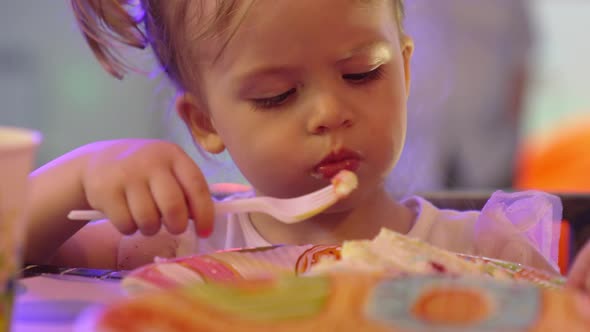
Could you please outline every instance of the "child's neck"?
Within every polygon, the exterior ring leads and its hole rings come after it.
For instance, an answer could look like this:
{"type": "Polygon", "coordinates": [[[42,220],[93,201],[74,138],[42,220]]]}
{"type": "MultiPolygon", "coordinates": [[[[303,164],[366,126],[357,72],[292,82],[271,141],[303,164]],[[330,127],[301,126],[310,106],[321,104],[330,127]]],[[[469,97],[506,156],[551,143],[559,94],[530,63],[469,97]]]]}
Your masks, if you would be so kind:
{"type": "Polygon", "coordinates": [[[266,214],[256,213],[249,214],[253,225],[263,238],[273,244],[331,244],[340,243],[345,240],[358,239],[370,239],[377,235],[381,228],[385,227],[404,234],[409,231],[416,217],[413,211],[393,199],[382,187],[368,198],[364,204],[353,210],[339,213],[323,213],[300,223],[288,225],[275,220],[266,214]]]}

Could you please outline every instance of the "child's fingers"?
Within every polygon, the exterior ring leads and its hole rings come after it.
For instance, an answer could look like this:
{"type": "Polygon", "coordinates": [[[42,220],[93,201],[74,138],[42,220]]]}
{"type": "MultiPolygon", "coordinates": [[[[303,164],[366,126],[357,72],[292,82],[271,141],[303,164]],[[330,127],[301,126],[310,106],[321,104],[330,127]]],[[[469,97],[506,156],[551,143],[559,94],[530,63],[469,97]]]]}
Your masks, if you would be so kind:
{"type": "Polygon", "coordinates": [[[202,237],[206,237],[212,233],[214,220],[214,210],[213,203],[206,180],[197,165],[188,156],[185,158],[180,158],[173,165],[175,174],[187,199],[190,215],[196,223],[197,234],[202,237]]]}
{"type": "Polygon", "coordinates": [[[114,226],[118,229],[118,231],[125,235],[130,235],[137,231],[137,227],[132,217],[127,205],[127,201],[125,193],[122,191],[116,191],[105,196],[107,200],[100,205],[94,207],[103,212],[114,226]]]}
{"type": "Polygon", "coordinates": [[[153,198],[148,184],[144,182],[138,182],[133,184],[128,185],[126,189],[126,197],[128,206],[132,217],[142,234],[148,236],[156,234],[161,229],[161,217],[157,206],[153,198]]]}
{"type": "Polygon", "coordinates": [[[171,234],[179,234],[185,231],[188,223],[189,213],[184,193],[177,180],[171,172],[167,171],[161,171],[150,177],[150,187],[152,195],[159,210],[165,226],[171,234]]]}

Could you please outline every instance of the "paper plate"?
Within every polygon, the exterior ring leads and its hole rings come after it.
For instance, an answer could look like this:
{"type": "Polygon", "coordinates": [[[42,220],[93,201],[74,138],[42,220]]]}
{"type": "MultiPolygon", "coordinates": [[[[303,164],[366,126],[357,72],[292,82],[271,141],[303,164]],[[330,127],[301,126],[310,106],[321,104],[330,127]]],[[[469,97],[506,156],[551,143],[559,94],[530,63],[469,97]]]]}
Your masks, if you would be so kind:
{"type": "Polygon", "coordinates": [[[537,287],[529,283],[507,283],[492,279],[438,275],[407,276],[385,278],[365,273],[351,272],[305,277],[286,276],[268,279],[235,281],[231,283],[211,281],[144,294],[121,301],[99,309],[94,308],[82,317],[73,331],[163,331],[240,332],[301,331],[428,332],[541,331],[585,331],[590,324],[590,297],[572,291],[537,287]]]}
{"type": "MultiPolygon", "coordinates": [[[[201,255],[172,259],[162,259],[152,264],[134,270],[123,279],[122,286],[130,294],[136,294],[148,291],[204,282],[234,282],[242,280],[251,280],[270,279],[280,276],[294,276],[304,274],[322,258],[329,257],[340,260],[340,246],[314,245],[296,246],[288,245],[251,249],[225,251],[207,255],[201,255]]],[[[490,278],[501,276],[501,279],[507,279],[519,282],[527,282],[546,288],[560,288],[564,283],[564,279],[560,276],[551,274],[532,268],[518,264],[488,258],[465,255],[457,255],[462,259],[482,265],[482,274],[490,278]]]]}
{"type": "Polygon", "coordinates": [[[530,282],[535,285],[547,288],[560,288],[564,286],[566,280],[563,276],[550,274],[544,271],[517,263],[509,262],[491,258],[458,254],[458,256],[472,261],[478,261],[484,264],[489,268],[498,269],[509,275],[513,280],[518,281],[530,282]]]}
{"type": "Polygon", "coordinates": [[[488,258],[454,254],[390,232],[372,241],[393,243],[392,255],[384,254],[388,259],[395,256],[414,269],[392,271],[368,273],[358,270],[334,269],[315,276],[324,264],[350,262],[353,253],[361,254],[361,261],[375,252],[357,250],[368,244],[361,241],[341,246],[312,245],[294,246],[290,245],[228,251],[173,259],[159,259],[154,263],[134,270],[123,279],[122,287],[133,296],[105,307],[93,309],[81,317],[78,326],[98,331],[230,331],[322,331],[326,330],[384,332],[413,331],[526,331],[583,330],[590,322],[590,297],[562,288],[563,278],[521,265],[488,258]]]}

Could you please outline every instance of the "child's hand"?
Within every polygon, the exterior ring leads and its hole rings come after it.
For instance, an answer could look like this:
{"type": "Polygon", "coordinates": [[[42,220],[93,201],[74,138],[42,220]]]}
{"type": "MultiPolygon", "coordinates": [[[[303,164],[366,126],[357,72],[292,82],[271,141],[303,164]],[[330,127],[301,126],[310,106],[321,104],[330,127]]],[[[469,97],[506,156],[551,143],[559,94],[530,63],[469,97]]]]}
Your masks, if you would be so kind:
{"type": "Polygon", "coordinates": [[[570,271],[567,282],[568,286],[584,291],[590,294],[590,242],[588,242],[583,248],[577,256],[570,271]]]}
{"type": "Polygon", "coordinates": [[[158,232],[163,224],[171,234],[181,234],[186,228],[189,217],[196,222],[197,233],[202,236],[210,235],[213,224],[213,204],[206,181],[197,165],[179,146],[165,141],[142,139],[124,139],[91,144],[81,148],[86,156],[81,172],[81,181],[87,201],[91,207],[104,213],[115,227],[123,234],[131,234],[139,229],[144,235],[152,235],[158,232]]]}

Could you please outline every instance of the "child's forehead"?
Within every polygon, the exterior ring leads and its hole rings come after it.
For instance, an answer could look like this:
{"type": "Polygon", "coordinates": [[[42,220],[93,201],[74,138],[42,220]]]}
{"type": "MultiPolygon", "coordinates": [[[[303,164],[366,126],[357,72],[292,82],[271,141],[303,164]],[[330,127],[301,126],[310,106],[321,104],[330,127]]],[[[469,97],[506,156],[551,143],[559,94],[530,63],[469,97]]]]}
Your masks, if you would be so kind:
{"type": "MultiPolygon", "coordinates": [[[[220,58],[224,58],[229,49],[236,55],[240,55],[252,49],[263,50],[263,53],[282,51],[274,48],[274,45],[288,47],[322,37],[329,39],[333,37],[338,38],[349,32],[345,28],[354,26],[368,34],[379,32],[385,19],[390,23],[390,27],[397,27],[391,0],[298,0],[294,2],[290,0],[238,0],[231,11],[226,13],[232,17],[227,17],[223,27],[215,27],[213,38],[207,38],[206,43],[200,43],[200,54],[212,62],[217,62],[220,58]],[[323,25],[317,25],[318,21],[328,26],[342,26],[342,29],[322,29],[323,25]]],[[[201,8],[208,10],[210,15],[220,15],[219,11],[223,8],[218,4],[205,6],[201,8]]]]}

